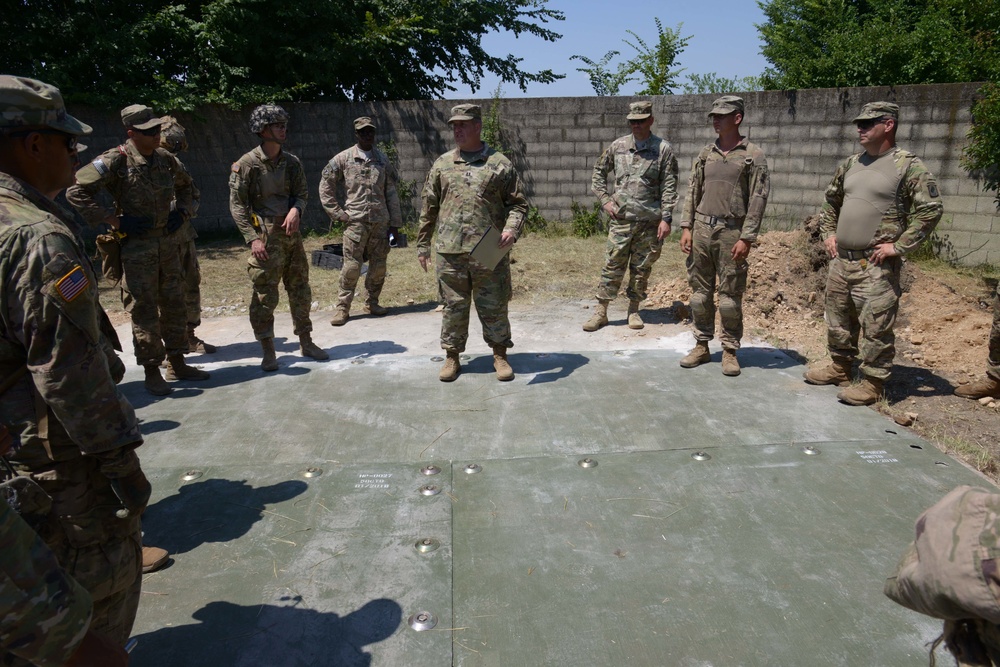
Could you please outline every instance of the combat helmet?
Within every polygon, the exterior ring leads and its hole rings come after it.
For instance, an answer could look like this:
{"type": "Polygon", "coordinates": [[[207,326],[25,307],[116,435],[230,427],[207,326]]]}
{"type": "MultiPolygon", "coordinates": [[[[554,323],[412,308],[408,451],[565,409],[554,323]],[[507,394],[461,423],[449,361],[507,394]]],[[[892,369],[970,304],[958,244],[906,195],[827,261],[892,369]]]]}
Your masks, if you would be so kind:
{"type": "Polygon", "coordinates": [[[167,115],[161,118],[160,147],[165,149],[175,154],[188,149],[188,144],[186,137],[185,128],[179,123],[175,117],[167,115]]]}
{"type": "Polygon", "coordinates": [[[251,115],[250,122],[250,131],[255,134],[259,134],[267,125],[275,123],[289,122],[289,115],[281,106],[274,104],[263,104],[254,109],[251,115]]]}

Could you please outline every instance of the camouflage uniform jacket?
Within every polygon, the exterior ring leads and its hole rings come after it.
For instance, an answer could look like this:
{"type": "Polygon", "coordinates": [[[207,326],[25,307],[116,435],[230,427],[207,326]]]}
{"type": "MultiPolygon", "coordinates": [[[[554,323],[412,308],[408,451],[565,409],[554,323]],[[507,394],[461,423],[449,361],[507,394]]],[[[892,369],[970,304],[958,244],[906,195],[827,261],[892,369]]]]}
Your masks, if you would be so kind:
{"type": "Polygon", "coordinates": [[[352,146],[333,157],[323,170],[319,190],[321,204],[332,220],[339,220],[345,209],[351,222],[387,223],[392,227],[402,227],[400,204],[396,188],[397,174],[387,156],[376,148],[371,149],[372,159],[367,159],[357,146],[352,146]],[[337,188],[341,183],[345,191],[345,204],[342,208],[337,198],[337,188]]]}
{"type": "Polygon", "coordinates": [[[759,233],[770,190],[770,184],[768,167],[763,151],[744,137],[738,145],[725,154],[719,148],[716,142],[706,145],[695,159],[693,165],[680,224],[681,228],[692,228],[696,213],[709,215],[700,209],[705,191],[705,172],[707,164],[719,162],[727,163],[736,162],[742,166],[735,178],[735,186],[728,201],[727,211],[710,214],[728,218],[743,219],[741,239],[753,244],[759,233]]]}
{"type": "Polygon", "coordinates": [[[70,214],[32,188],[6,174],[0,173],[0,275],[3,287],[0,312],[0,378],[8,378],[27,370],[0,399],[0,419],[20,442],[21,449],[10,458],[33,471],[46,470],[54,462],[74,460],[82,455],[96,457],[105,473],[117,477],[140,468],[133,448],[142,442],[136,415],[112,378],[111,364],[122,366],[100,328],[104,315],[98,300],[97,277],[74,230],[70,214]]]}
{"type": "Polygon", "coordinates": [[[150,157],[143,156],[130,141],[107,151],[78,171],[76,175],[76,184],[67,190],[67,199],[91,226],[99,226],[112,214],[97,202],[96,196],[104,188],[114,198],[116,209],[114,215],[126,214],[152,219],[154,229],[165,229],[172,202],[189,217],[193,214],[194,185],[190,174],[174,155],[162,148],[156,148],[150,157]]]}
{"type": "Polygon", "coordinates": [[[527,214],[528,205],[517,174],[510,160],[485,144],[483,150],[470,161],[466,161],[458,149],[446,153],[437,159],[429,172],[422,194],[423,201],[417,240],[418,255],[428,255],[432,234],[437,226],[436,252],[447,254],[470,253],[491,224],[502,232],[508,232],[518,239],[527,214]]]}
{"type": "Polygon", "coordinates": [[[304,213],[308,197],[307,185],[304,170],[298,157],[282,150],[274,160],[268,158],[259,145],[245,154],[232,165],[229,181],[230,193],[230,210],[236,224],[248,245],[258,239],[262,240],[267,231],[254,227],[251,212],[262,218],[283,218],[291,208],[298,208],[300,213],[304,213]]]}
{"type": "MultiPolygon", "coordinates": [[[[883,216],[871,245],[893,242],[897,253],[904,254],[913,250],[930,235],[943,214],[943,206],[935,178],[916,155],[897,146],[891,149],[897,170],[902,177],[893,203],[883,216]]],[[[850,157],[839,166],[825,194],[826,200],[821,210],[820,231],[824,240],[836,234],[839,214],[845,198],[844,187],[845,176],[850,169],[865,153],[861,152],[850,157]]]]}
{"type": "Polygon", "coordinates": [[[598,159],[594,167],[592,179],[592,190],[600,200],[602,206],[609,202],[613,203],[617,210],[616,216],[618,220],[648,222],[670,221],[678,198],[677,191],[678,166],[670,143],[651,134],[642,150],[637,150],[635,139],[631,134],[615,140],[598,159]],[[608,192],[608,172],[614,172],[614,194],[608,192]]]}
{"type": "Polygon", "coordinates": [[[60,567],[54,555],[35,531],[2,500],[0,500],[0,598],[3,602],[0,609],[0,653],[7,651],[40,667],[59,667],[65,664],[81,642],[90,625],[92,604],[90,594],[60,567]]]}
{"type": "MultiPolygon", "coordinates": [[[[191,241],[199,237],[190,220],[196,216],[200,207],[200,192],[191,178],[191,200],[190,207],[186,211],[185,221],[177,233],[178,241],[191,241]]],[[[185,165],[178,158],[178,162],[190,179],[190,175],[185,165]]],[[[177,207],[176,198],[171,205],[172,210],[177,207]]]]}

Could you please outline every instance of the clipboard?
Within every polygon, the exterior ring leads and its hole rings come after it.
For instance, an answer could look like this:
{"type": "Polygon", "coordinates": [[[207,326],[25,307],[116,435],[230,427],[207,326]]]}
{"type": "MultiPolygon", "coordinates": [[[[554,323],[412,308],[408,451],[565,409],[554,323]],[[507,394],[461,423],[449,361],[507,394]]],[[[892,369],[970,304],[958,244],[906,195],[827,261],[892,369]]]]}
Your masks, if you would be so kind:
{"type": "Polygon", "coordinates": [[[496,227],[491,224],[471,252],[470,256],[488,269],[493,270],[504,256],[506,256],[512,246],[505,248],[498,248],[501,237],[501,233],[496,227]]]}

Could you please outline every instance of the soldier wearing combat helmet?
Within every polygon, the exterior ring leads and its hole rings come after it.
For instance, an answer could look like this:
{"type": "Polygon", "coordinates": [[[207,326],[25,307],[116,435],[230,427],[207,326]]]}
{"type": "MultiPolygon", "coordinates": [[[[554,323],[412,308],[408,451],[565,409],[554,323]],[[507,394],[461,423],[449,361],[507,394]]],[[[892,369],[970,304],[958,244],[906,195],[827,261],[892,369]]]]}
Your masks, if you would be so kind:
{"type": "Polygon", "coordinates": [[[289,116],[281,106],[265,103],[253,110],[249,130],[260,138],[260,145],[242,156],[232,167],[229,181],[231,213],[251,252],[248,262],[248,272],[253,288],[249,310],[251,325],[263,351],[261,369],[269,372],[278,370],[274,340],[274,310],[279,300],[278,285],[282,281],[288,295],[295,334],[299,337],[301,355],[320,360],[329,359],[328,354],[313,343],[311,337],[312,325],[309,314],[312,296],[308,280],[309,266],[299,228],[308,197],[305,175],[300,160],[283,149],[289,116]]]}

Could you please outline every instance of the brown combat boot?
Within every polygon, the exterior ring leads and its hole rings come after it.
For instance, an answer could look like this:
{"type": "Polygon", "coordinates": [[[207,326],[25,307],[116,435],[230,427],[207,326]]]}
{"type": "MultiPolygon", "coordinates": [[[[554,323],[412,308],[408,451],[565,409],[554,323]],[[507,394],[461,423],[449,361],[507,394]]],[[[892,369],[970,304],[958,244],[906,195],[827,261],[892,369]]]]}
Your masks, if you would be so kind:
{"type": "Polygon", "coordinates": [[[735,377],[741,375],[741,370],[736,353],[735,349],[724,348],[721,362],[722,372],[725,376],[735,377]]]}
{"type": "Polygon", "coordinates": [[[708,345],[708,341],[696,341],[696,345],[680,362],[680,366],[684,368],[694,368],[700,365],[711,361],[711,356],[708,345]]]}
{"type": "Polygon", "coordinates": [[[986,397],[996,398],[1000,398],[1000,380],[987,376],[985,379],[957,387],[954,391],[954,395],[964,398],[971,399],[978,399],[986,397]]]}
{"type": "Polygon", "coordinates": [[[199,353],[210,354],[215,353],[217,349],[216,346],[209,344],[197,337],[195,333],[195,325],[188,325],[187,331],[188,335],[188,353],[199,353]]]}
{"type": "Polygon", "coordinates": [[[884,395],[883,380],[865,376],[858,384],[851,385],[839,392],[837,397],[840,401],[850,405],[857,406],[870,405],[878,401],[884,395]]]}
{"type": "Polygon", "coordinates": [[[598,330],[608,324],[607,310],[609,301],[605,300],[598,300],[598,303],[595,307],[593,315],[587,321],[583,326],[583,330],[589,332],[593,332],[598,330]]]}
{"type": "Polygon", "coordinates": [[[273,338],[268,337],[260,340],[263,352],[263,358],[261,364],[261,369],[266,372],[270,372],[277,371],[279,367],[276,357],[276,353],[273,338]]]}
{"type": "Polygon", "coordinates": [[[640,301],[633,300],[629,302],[628,313],[628,325],[630,329],[634,329],[636,330],[644,328],[644,323],[639,314],[640,301]]]}
{"type": "Polygon", "coordinates": [[[379,317],[388,314],[389,309],[382,306],[377,303],[369,303],[364,306],[364,312],[370,315],[379,317]]]}
{"type": "Polygon", "coordinates": [[[182,354],[168,355],[167,362],[167,366],[166,379],[171,381],[182,380],[196,380],[194,381],[206,380],[210,378],[210,374],[195,367],[187,364],[182,354]]]}
{"type": "Polygon", "coordinates": [[[171,393],[172,389],[162,376],[158,364],[150,364],[144,365],[145,377],[144,386],[148,393],[155,396],[164,396],[171,393]]]}
{"type": "Polygon", "coordinates": [[[343,326],[349,319],[349,313],[347,308],[338,307],[330,322],[331,326],[343,326]]]}
{"type": "Polygon", "coordinates": [[[840,359],[833,359],[830,364],[819,368],[815,368],[807,370],[803,377],[807,383],[815,385],[829,385],[833,384],[842,387],[850,386],[852,365],[851,361],[840,359]]]}
{"type": "Polygon", "coordinates": [[[169,552],[159,547],[142,546],[142,565],[141,570],[143,574],[152,572],[163,566],[169,559],[169,552]]]}
{"type": "Polygon", "coordinates": [[[300,334],[300,354],[303,356],[312,358],[318,360],[329,360],[329,355],[325,351],[314,344],[309,333],[300,334]]]}
{"type": "Polygon", "coordinates": [[[444,364],[439,374],[439,380],[443,382],[451,382],[457,379],[461,366],[458,352],[448,351],[444,364]]]}
{"type": "Polygon", "coordinates": [[[494,366],[499,381],[510,381],[514,379],[514,372],[507,359],[507,347],[500,345],[493,345],[493,352],[494,366]]]}

